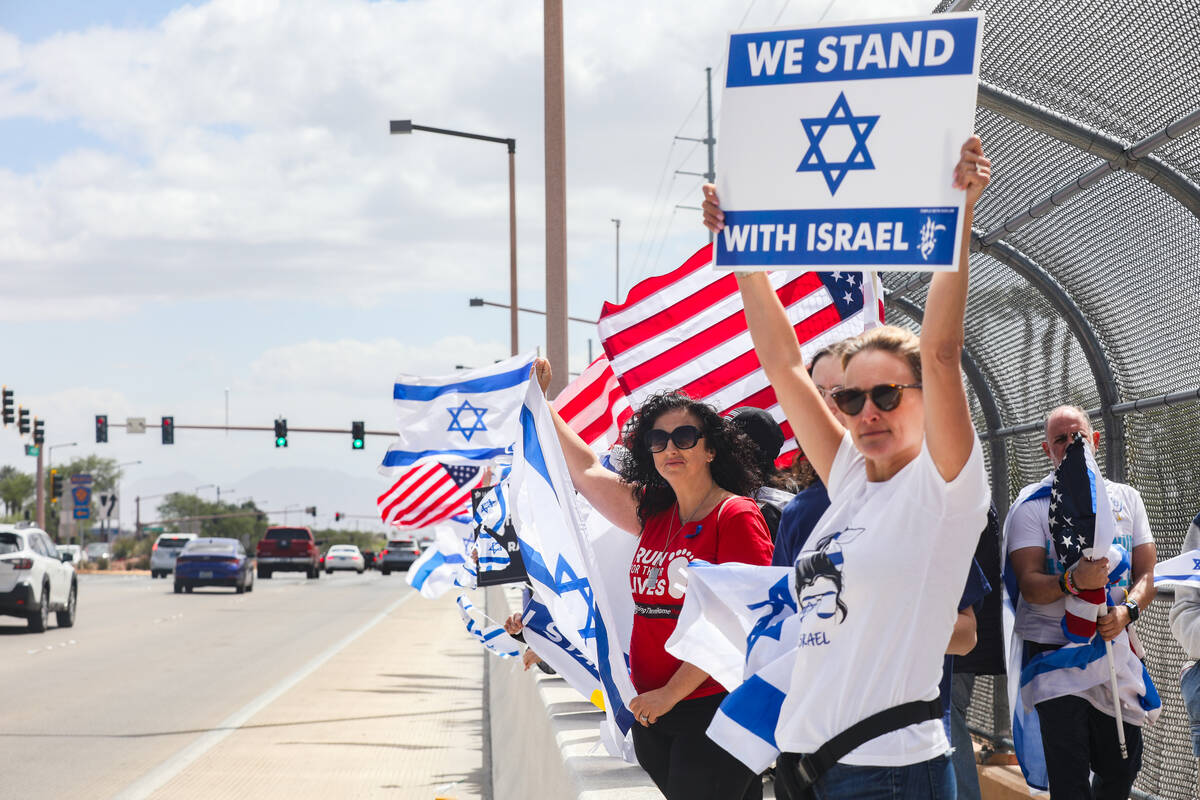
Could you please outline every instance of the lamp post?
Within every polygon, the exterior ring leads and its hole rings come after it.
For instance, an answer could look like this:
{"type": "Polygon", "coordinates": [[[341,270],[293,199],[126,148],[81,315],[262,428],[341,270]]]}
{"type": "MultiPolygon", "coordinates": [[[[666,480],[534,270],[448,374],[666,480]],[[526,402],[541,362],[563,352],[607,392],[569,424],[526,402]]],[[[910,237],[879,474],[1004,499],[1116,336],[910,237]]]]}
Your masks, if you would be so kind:
{"type": "MultiPolygon", "coordinates": [[[[41,450],[38,456],[37,487],[37,495],[36,514],[38,527],[44,530],[46,526],[46,507],[44,483],[46,474],[49,474],[52,463],[52,453],[55,448],[77,446],[77,442],[62,443],[46,447],[46,465],[44,474],[41,467],[41,450]]],[[[58,539],[57,535],[53,538],[58,539]]]]}
{"type": "Polygon", "coordinates": [[[510,329],[511,355],[518,355],[517,277],[516,230],[515,177],[515,139],[489,136],[414,124],[411,120],[390,120],[390,134],[409,134],[415,130],[505,144],[508,151],[509,183],[509,232],[510,254],[510,329]]]}
{"type": "MultiPolygon", "coordinates": [[[[500,308],[510,308],[508,304],[503,304],[485,300],[482,298],[469,298],[469,306],[474,307],[490,306],[500,308]]],[[[572,316],[568,316],[567,320],[593,325],[597,325],[599,321],[572,316]]],[[[540,310],[523,307],[518,307],[518,311],[526,313],[530,313],[545,316],[546,312],[540,310]]]]}
{"type": "Polygon", "coordinates": [[[621,221],[617,218],[610,218],[615,225],[615,234],[616,238],[615,251],[615,290],[614,303],[620,303],[619,280],[619,259],[620,227],[621,221]]]}
{"type": "MultiPolygon", "coordinates": [[[[117,465],[118,471],[123,467],[135,465],[139,465],[143,462],[140,460],[133,460],[135,461],[122,462],[117,465]]],[[[118,486],[117,496],[119,498],[124,495],[120,488],[120,472],[118,472],[118,486]]],[[[120,530],[121,528],[119,515],[118,517],[117,524],[117,534],[120,535],[120,530]]]]}

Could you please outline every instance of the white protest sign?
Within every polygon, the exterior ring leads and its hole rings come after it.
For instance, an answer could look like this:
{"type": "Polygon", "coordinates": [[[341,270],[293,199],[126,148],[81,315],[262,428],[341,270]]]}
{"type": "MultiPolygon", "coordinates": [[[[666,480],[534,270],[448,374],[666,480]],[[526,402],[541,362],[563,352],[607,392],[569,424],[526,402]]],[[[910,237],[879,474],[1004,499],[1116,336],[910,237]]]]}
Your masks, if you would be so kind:
{"type": "Polygon", "coordinates": [[[983,22],[982,13],[936,15],[914,19],[730,33],[717,160],[718,190],[726,227],[716,239],[715,265],[720,269],[889,270],[956,271],[965,194],[951,186],[960,148],[973,131],[983,22]]]}

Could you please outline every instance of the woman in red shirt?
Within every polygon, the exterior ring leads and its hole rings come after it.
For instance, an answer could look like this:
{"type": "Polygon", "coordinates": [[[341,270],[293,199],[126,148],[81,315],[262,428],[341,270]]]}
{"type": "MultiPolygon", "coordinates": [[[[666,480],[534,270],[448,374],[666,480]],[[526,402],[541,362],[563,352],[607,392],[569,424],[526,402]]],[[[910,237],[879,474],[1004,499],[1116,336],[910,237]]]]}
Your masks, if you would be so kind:
{"type": "MultiPolygon", "coordinates": [[[[604,467],[589,446],[555,413],[556,428],[575,488],[611,523],[641,538],[629,574],[635,608],[630,649],[631,680],[639,693],[628,705],[639,724],[632,732],[637,759],[669,800],[724,799],[761,797],[762,784],[756,775],[708,738],[705,732],[726,691],[703,671],[666,653],[664,646],[675,627],[686,589],[686,564],[692,560],[770,565],[773,549],[768,529],[755,501],[748,497],[762,484],[750,440],[712,408],[677,391],[650,396],[626,425],[623,444],[629,452],[617,474],[604,467]]],[[[539,358],[535,367],[543,391],[551,381],[549,363],[539,358]]]]}

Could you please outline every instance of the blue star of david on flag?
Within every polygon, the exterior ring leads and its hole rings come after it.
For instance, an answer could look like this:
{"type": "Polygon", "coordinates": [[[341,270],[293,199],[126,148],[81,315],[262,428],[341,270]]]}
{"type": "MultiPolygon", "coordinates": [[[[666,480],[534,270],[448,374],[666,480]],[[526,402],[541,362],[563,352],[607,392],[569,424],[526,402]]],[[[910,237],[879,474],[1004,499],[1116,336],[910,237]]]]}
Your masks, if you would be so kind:
{"type": "Polygon", "coordinates": [[[821,172],[832,194],[836,193],[846,174],[853,170],[874,170],[875,166],[866,145],[867,138],[881,116],[853,115],[843,92],[838,97],[828,114],[823,117],[800,119],[809,140],[809,147],[796,171],[801,172],[821,172]],[[832,126],[847,126],[854,139],[854,146],[844,162],[831,162],[827,160],[821,148],[822,141],[826,133],[832,126]]]}
{"type": "Polygon", "coordinates": [[[484,432],[488,430],[483,422],[483,416],[488,409],[480,407],[474,407],[465,399],[460,407],[447,409],[451,416],[452,420],[446,432],[461,432],[469,442],[475,432],[484,432]],[[464,414],[467,414],[466,419],[470,427],[464,426],[464,414]],[[474,413],[474,420],[470,420],[470,416],[467,412],[474,413]]]}

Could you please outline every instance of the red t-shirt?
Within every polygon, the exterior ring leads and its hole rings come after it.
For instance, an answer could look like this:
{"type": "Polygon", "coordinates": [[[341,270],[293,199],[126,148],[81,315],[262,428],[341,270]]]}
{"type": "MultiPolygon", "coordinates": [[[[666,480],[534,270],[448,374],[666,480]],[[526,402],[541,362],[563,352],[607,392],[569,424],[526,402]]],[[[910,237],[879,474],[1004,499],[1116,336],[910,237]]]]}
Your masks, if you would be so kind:
{"type": "MultiPolygon", "coordinates": [[[[630,646],[631,675],[635,687],[640,694],[665,686],[682,663],[665,651],[665,643],[673,632],[683,603],[686,588],[681,581],[680,568],[695,559],[715,563],[735,562],[769,566],[774,552],[767,526],[754,499],[739,496],[729,498],[703,518],[680,527],[676,506],[652,516],[645,524],[630,570],[630,580],[635,607],[630,646]]],[[[725,689],[709,677],[685,699],[691,699],[713,695],[725,689]]]]}

